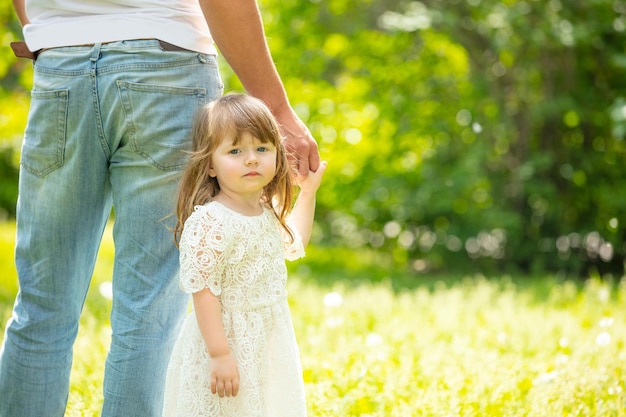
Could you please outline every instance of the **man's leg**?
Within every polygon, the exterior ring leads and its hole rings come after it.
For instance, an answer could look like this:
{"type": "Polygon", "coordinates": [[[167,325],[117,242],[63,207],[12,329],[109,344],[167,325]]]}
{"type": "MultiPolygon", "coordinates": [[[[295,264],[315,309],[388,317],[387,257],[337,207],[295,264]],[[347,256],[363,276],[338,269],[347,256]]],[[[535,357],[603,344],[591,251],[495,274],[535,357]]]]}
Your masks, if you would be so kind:
{"type": "Polygon", "coordinates": [[[136,416],[149,417],[161,415],[165,377],[170,354],[188,302],[188,297],[180,291],[178,284],[178,251],[175,246],[172,231],[178,181],[191,147],[191,122],[199,106],[221,95],[221,87],[214,58],[187,52],[163,52],[156,41],[143,40],[104,45],[98,67],[102,69],[99,86],[102,107],[120,110],[104,121],[105,131],[123,132],[111,158],[110,174],[115,212],[114,238],[116,250],[113,284],[112,340],[105,371],[103,416],[136,416]]]}
{"type": "Polygon", "coordinates": [[[29,116],[21,157],[15,258],[20,286],[12,316],[7,326],[0,359],[0,417],[63,417],[67,400],[72,359],[72,349],[104,226],[110,210],[110,191],[105,153],[99,141],[91,104],[93,85],[90,75],[89,56],[85,48],[85,54],[72,54],[68,57],[63,52],[51,50],[41,54],[37,62],[29,116]]]}

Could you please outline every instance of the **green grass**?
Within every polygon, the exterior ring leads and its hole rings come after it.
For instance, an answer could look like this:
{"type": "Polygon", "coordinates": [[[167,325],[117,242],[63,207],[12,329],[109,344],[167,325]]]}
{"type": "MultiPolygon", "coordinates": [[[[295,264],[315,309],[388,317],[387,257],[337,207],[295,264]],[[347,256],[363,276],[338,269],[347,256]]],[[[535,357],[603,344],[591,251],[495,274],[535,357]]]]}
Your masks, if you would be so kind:
{"type": "MultiPolygon", "coordinates": [[[[430,277],[386,277],[384,269],[369,267],[344,271],[352,280],[340,280],[342,271],[323,261],[322,250],[311,248],[310,259],[292,266],[289,288],[293,316],[302,356],[310,417],[373,416],[380,417],[399,416],[626,416],[626,281],[609,282],[593,279],[577,283],[550,278],[540,279],[486,278],[481,276],[463,277],[444,283],[430,277]],[[397,281],[414,283],[403,291],[397,281]]],[[[99,286],[110,278],[113,252],[111,238],[106,234],[75,348],[75,356],[67,416],[97,416],[102,399],[100,385],[109,337],[108,314],[110,303],[99,291],[99,286]]],[[[3,324],[10,315],[10,308],[15,291],[15,272],[12,262],[13,224],[0,225],[0,309],[3,324]]]]}

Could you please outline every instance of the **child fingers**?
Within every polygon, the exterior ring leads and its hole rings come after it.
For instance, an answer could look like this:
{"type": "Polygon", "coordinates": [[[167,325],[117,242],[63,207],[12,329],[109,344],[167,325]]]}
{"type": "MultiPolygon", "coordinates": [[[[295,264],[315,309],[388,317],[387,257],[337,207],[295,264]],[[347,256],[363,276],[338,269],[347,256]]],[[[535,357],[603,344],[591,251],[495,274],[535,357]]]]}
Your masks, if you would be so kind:
{"type": "Polygon", "coordinates": [[[233,396],[233,385],[232,381],[229,380],[224,383],[224,396],[229,397],[233,396]]]}
{"type": "Polygon", "coordinates": [[[315,172],[311,171],[310,175],[316,178],[317,183],[321,182],[321,180],[325,172],[327,167],[327,163],[326,161],[322,161],[319,166],[317,170],[315,172]]]}
{"type": "Polygon", "coordinates": [[[238,394],[239,390],[239,380],[240,379],[236,378],[233,380],[232,389],[232,396],[236,396],[238,394]]]}
{"type": "Polygon", "coordinates": [[[211,380],[211,393],[220,395],[219,394],[220,388],[222,391],[222,395],[219,396],[223,396],[223,383],[219,381],[217,377],[213,377],[211,380]]]}
{"type": "Polygon", "coordinates": [[[226,381],[223,379],[219,379],[221,378],[214,377],[211,382],[211,393],[216,394],[220,397],[224,397],[226,394],[227,389],[226,386],[226,381]]]}
{"type": "Polygon", "coordinates": [[[227,397],[236,396],[239,390],[239,378],[227,379],[223,379],[213,378],[211,382],[211,392],[218,395],[220,397],[227,397]]]}

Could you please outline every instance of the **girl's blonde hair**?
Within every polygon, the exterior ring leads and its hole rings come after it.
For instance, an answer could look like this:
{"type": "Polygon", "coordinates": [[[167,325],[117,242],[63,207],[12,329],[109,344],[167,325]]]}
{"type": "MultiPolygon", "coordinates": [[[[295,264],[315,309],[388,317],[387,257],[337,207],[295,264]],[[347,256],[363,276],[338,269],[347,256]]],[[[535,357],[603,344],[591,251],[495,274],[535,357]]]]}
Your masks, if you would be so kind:
{"type": "Polygon", "coordinates": [[[233,93],[224,96],[202,107],[197,113],[192,126],[192,151],[179,186],[176,211],[177,221],[174,231],[175,242],[178,244],[185,222],[197,205],[202,205],[212,200],[220,190],[217,179],[209,175],[212,155],[224,138],[233,137],[235,145],[240,141],[244,133],[248,133],[263,143],[270,143],[277,148],[276,173],[273,180],[263,188],[262,201],[270,207],[291,240],[295,237],[286,223],[287,215],[291,209],[293,185],[291,169],[289,164],[278,124],[266,105],[260,100],[245,94],[233,93]]]}

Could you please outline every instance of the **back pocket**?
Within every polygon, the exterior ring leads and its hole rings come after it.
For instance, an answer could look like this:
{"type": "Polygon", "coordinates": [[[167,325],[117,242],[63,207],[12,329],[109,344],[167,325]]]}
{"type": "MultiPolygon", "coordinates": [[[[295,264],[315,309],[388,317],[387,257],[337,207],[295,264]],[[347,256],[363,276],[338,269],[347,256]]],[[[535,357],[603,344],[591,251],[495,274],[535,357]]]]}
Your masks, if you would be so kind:
{"type": "Polygon", "coordinates": [[[36,176],[43,177],[63,165],[66,140],[66,133],[69,90],[39,91],[32,90],[31,95],[31,104],[21,152],[21,166],[36,176]]]}
{"type": "Polygon", "coordinates": [[[128,127],[129,143],[133,151],[139,154],[155,167],[165,171],[180,170],[184,165],[191,147],[191,126],[193,118],[199,108],[205,103],[207,94],[206,89],[202,88],[182,87],[174,87],[117,81],[128,127]]]}

